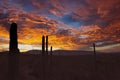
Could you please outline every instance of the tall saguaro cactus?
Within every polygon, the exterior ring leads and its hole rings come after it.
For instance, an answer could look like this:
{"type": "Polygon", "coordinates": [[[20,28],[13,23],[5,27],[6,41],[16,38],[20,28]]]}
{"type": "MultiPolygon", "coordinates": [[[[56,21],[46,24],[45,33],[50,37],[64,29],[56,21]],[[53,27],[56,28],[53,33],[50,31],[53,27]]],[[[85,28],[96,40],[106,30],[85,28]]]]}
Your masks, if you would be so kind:
{"type": "Polygon", "coordinates": [[[46,55],[48,55],[48,36],[46,36],[46,55]]]}
{"type": "Polygon", "coordinates": [[[17,24],[16,23],[12,23],[10,29],[10,43],[9,50],[10,54],[14,54],[19,53],[18,44],[17,37],[18,39],[17,34],[17,24]]]}
{"type": "Polygon", "coordinates": [[[9,55],[8,59],[9,63],[8,65],[9,69],[8,68],[9,71],[8,72],[9,76],[8,77],[9,79],[7,80],[17,80],[18,73],[19,69],[18,71],[19,59],[19,54],[18,56],[19,52],[18,45],[17,37],[18,39],[17,34],[17,24],[16,23],[12,23],[10,29],[10,40],[9,51],[9,55]]]}
{"type": "Polygon", "coordinates": [[[45,36],[42,36],[42,55],[45,56],[45,36]]]}

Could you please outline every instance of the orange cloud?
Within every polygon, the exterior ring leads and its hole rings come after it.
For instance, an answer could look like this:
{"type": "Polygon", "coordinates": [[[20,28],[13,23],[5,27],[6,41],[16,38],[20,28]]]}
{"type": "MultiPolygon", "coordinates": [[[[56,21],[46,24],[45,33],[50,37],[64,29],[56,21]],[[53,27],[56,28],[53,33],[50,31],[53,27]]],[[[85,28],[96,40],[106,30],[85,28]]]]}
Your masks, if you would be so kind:
{"type": "Polygon", "coordinates": [[[9,34],[8,36],[9,33],[5,27],[2,26],[4,25],[0,25],[0,37],[9,38],[9,34]]]}

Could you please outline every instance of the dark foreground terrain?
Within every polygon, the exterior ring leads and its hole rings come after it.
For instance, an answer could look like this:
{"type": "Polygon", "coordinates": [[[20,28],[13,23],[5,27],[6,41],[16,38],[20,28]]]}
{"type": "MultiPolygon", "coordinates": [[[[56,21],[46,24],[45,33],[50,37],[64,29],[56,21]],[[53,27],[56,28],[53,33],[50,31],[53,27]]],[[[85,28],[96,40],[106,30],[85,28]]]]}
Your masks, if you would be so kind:
{"type": "Polygon", "coordinates": [[[115,54],[98,54],[95,59],[95,57],[96,56],[87,54],[83,55],[56,55],[44,57],[40,56],[42,55],[36,54],[22,54],[18,56],[17,55],[17,59],[11,59],[11,57],[6,54],[0,54],[0,80],[11,80],[10,77],[13,73],[14,71],[16,75],[15,76],[16,80],[120,80],[120,54],[113,53],[115,54]],[[15,65],[16,63],[17,65],[17,66],[15,65]],[[14,61],[17,60],[16,62],[14,61]],[[12,64],[12,68],[11,66],[12,64]]]}

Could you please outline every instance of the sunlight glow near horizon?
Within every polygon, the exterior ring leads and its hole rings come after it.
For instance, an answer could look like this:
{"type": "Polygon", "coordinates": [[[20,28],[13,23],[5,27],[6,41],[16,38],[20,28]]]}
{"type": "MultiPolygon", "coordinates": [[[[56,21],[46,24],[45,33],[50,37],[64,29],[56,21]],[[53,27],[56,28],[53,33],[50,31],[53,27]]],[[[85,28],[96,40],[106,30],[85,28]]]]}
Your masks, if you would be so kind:
{"type": "MultiPolygon", "coordinates": [[[[96,46],[96,51],[99,52],[107,52],[105,53],[114,52],[119,52],[120,46],[120,44],[114,44],[112,45],[100,46],[96,46]],[[115,48],[118,48],[116,51],[115,48]]],[[[41,45],[29,45],[23,44],[19,44],[18,47],[21,53],[22,52],[26,52],[32,50],[41,50],[41,45]]],[[[4,44],[0,45],[0,52],[7,51],[9,51],[9,44],[4,44]]],[[[86,51],[93,51],[93,47],[91,46],[90,48],[85,50],[86,51]]],[[[57,48],[53,47],[53,51],[56,50],[63,50],[61,48],[57,48]]],[[[48,49],[50,52],[50,47],[48,49]]],[[[83,49],[83,51],[84,51],[84,50],[83,49]]]]}
{"type": "MultiPolygon", "coordinates": [[[[29,45],[23,44],[19,44],[18,47],[21,53],[22,52],[26,52],[32,50],[42,50],[41,45],[29,45]]],[[[4,44],[0,45],[0,52],[7,51],[9,51],[9,44],[4,44]]],[[[53,51],[56,50],[61,50],[61,48],[57,48],[53,47],[53,51]]],[[[48,47],[48,51],[50,51],[50,47],[48,47]]]]}

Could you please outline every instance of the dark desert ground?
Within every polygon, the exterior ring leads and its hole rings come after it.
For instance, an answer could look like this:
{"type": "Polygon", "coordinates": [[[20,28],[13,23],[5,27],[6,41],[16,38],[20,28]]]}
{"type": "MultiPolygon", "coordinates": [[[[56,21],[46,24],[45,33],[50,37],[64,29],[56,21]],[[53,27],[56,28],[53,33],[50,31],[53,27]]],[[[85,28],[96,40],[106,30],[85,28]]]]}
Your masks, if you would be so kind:
{"type": "MultiPolygon", "coordinates": [[[[120,54],[118,53],[97,53],[96,58],[95,57],[93,54],[93,52],[81,51],[54,51],[52,56],[41,56],[41,54],[37,54],[41,51],[31,51],[20,54],[18,58],[19,58],[18,67],[18,75],[16,76],[16,80],[120,80],[120,54]],[[66,54],[69,53],[69,55],[66,54]]],[[[1,52],[0,57],[0,80],[10,80],[8,79],[9,67],[8,69],[9,65],[8,63],[9,61],[9,56],[6,54],[9,52],[1,52]]]]}

